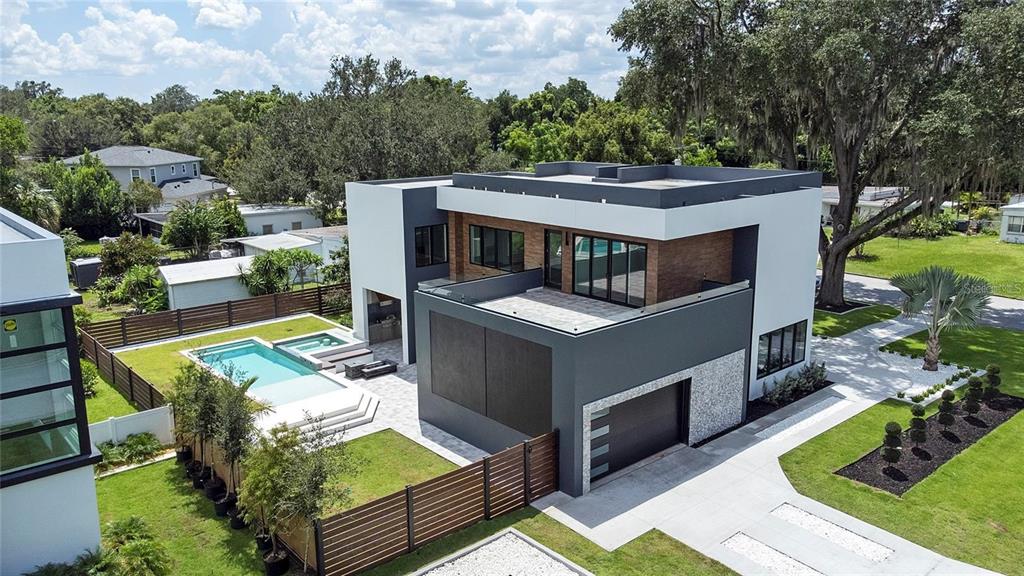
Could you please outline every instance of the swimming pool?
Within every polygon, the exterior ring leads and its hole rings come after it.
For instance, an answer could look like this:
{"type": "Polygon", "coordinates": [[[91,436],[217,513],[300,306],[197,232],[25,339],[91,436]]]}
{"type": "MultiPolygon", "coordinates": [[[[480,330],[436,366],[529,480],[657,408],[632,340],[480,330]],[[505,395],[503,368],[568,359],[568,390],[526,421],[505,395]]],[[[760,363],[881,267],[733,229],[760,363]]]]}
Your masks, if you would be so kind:
{"type": "Polygon", "coordinates": [[[327,332],[291,341],[280,346],[302,353],[312,354],[345,345],[352,342],[327,332]]]}
{"type": "Polygon", "coordinates": [[[283,353],[254,339],[249,339],[221,345],[198,349],[192,352],[195,358],[225,376],[229,375],[234,383],[238,384],[253,376],[258,378],[249,389],[249,394],[275,406],[343,389],[342,385],[283,353]]]}

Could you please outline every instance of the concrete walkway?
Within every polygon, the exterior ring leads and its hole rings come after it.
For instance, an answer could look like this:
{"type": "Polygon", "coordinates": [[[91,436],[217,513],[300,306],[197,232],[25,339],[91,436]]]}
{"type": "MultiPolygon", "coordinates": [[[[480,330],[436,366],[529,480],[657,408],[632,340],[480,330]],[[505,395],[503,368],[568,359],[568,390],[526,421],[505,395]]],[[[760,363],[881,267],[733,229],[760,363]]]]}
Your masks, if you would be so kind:
{"type": "MultiPolygon", "coordinates": [[[[897,289],[886,279],[847,274],[845,284],[845,293],[848,298],[863,302],[887,304],[899,307],[902,300],[902,293],[897,289]]],[[[981,324],[1024,331],[1024,301],[1000,296],[993,296],[990,301],[989,308],[982,320],[981,324]]]]}
{"type": "Polygon", "coordinates": [[[827,361],[831,379],[838,383],[698,448],[681,447],[647,465],[594,488],[589,494],[575,499],[558,492],[533,503],[536,507],[609,551],[655,528],[744,574],[890,574],[894,575],[983,574],[987,571],[954,561],[797,493],[783,473],[778,461],[780,455],[912,384],[939,382],[954,369],[927,374],[920,370],[919,361],[878,351],[878,346],[922,329],[922,322],[897,319],[854,332],[845,337],[813,342],[816,357],[827,361]]]}

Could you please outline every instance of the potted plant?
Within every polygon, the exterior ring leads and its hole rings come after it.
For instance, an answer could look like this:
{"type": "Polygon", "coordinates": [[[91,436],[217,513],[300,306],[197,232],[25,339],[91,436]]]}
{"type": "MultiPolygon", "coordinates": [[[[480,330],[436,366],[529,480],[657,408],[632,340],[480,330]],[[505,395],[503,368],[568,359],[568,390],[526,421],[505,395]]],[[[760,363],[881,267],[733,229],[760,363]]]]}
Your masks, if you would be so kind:
{"type": "Polygon", "coordinates": [[[268,434],[259,436],[256,442],[242,461],[246,474],[238,491],[238,504],[242,507],[245,520],[259,525],[256,537],[257,548],[262,558],[267,576],[283,574],[288,570],[289,564],[287,553],[278,543],[276,534],[287,526],[288,514],[286,508],[289,491],[287,472],[302,450],[299,432],[282,424],[271,429],[268,434]]]}
{"type": "Polygon", "coordinates": [[[175,434],[178,445],[176,452],[177,461],[185,464],[185,477],[191,479],[202,469],[202,463],[194,459],[194,445],[198,441],[197,426],[197,400],[199,380],[199,368],[191,363],[181,367],[172,382],[173,389],[167,398],[172,408],[174,417],[175,434]]]}
{"type": "Polygon", "coordinates": [[[237,386],[228,385],[221,387],[219,422],[215,440],[228,466],[227,486],[224,494],[215,501],[215,511],[218,516],[226,516],[234,508],[237,501],[238,479],[238,463],[250,449],[258,432],[256,424],[256,415],[267,407],[256,402],[247,396],[247,391],[256,380],[253,376],[237,386]]]}
{"type": "Polygon", "coordinates": [[[215,478],[212,469],[207,460],[207,444],[215,436],[218,420],[220,387],[226,385],[224,380],[210,372],[193,364],[184,366],[183,370],[191,371],[196,381],[196,387],[194,396],[195,410],[195,433],[199,444],[201,468],[199,473],[193,476],[193,486],[198,489],[204,488],[207,482],[215,478]]]}

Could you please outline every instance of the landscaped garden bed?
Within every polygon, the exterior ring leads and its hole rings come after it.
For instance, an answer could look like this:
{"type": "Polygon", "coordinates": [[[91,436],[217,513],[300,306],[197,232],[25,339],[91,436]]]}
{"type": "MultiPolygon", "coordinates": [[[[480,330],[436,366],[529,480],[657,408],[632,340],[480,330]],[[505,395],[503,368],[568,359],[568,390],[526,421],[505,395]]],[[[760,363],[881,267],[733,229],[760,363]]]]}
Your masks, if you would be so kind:
{"type": "Polygon", "coordinates": [[[826,378],[825,364],[813,362],[795,374],[789,374],[781,380],[777,380],[769,391],[766,385],[764,395],[754,400],[748,401],[745,423],[755,421],[807,396],[834,384],[826,378]]]}
{"type": "Polygon", "coordinates": [[[891,465],[884,460],[881,447],[872,451],[857,461],[837,471],[837,474],[898,495],[902,495],[941,466],[997,428],[1024,408],[1024,398],[1001,394],[981,405],[979,413],[973,415],[965,414],[957,402],[952,425],[945,427],[939,422],[942,413],[934,414],[925,420],[929,432],[925,441],[920,443],[904,438],[901,458],[898,463],[891,465]]]}

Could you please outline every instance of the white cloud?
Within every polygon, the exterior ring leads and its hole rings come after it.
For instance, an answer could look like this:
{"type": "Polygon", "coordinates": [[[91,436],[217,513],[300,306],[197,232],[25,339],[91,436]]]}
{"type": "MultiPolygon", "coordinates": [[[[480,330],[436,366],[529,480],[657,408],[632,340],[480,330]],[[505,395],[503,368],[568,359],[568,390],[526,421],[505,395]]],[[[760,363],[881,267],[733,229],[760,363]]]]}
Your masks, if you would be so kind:
{"type": "Polygon", "coordinates": [[[259,21],[262,15],[260,10],[254,6],[247,6],[243,0],[187,0],[189,8],[198,9],[196,16],[196,24],[200,26],[207,26],[237,30],[248,28],[259,21]]]}

